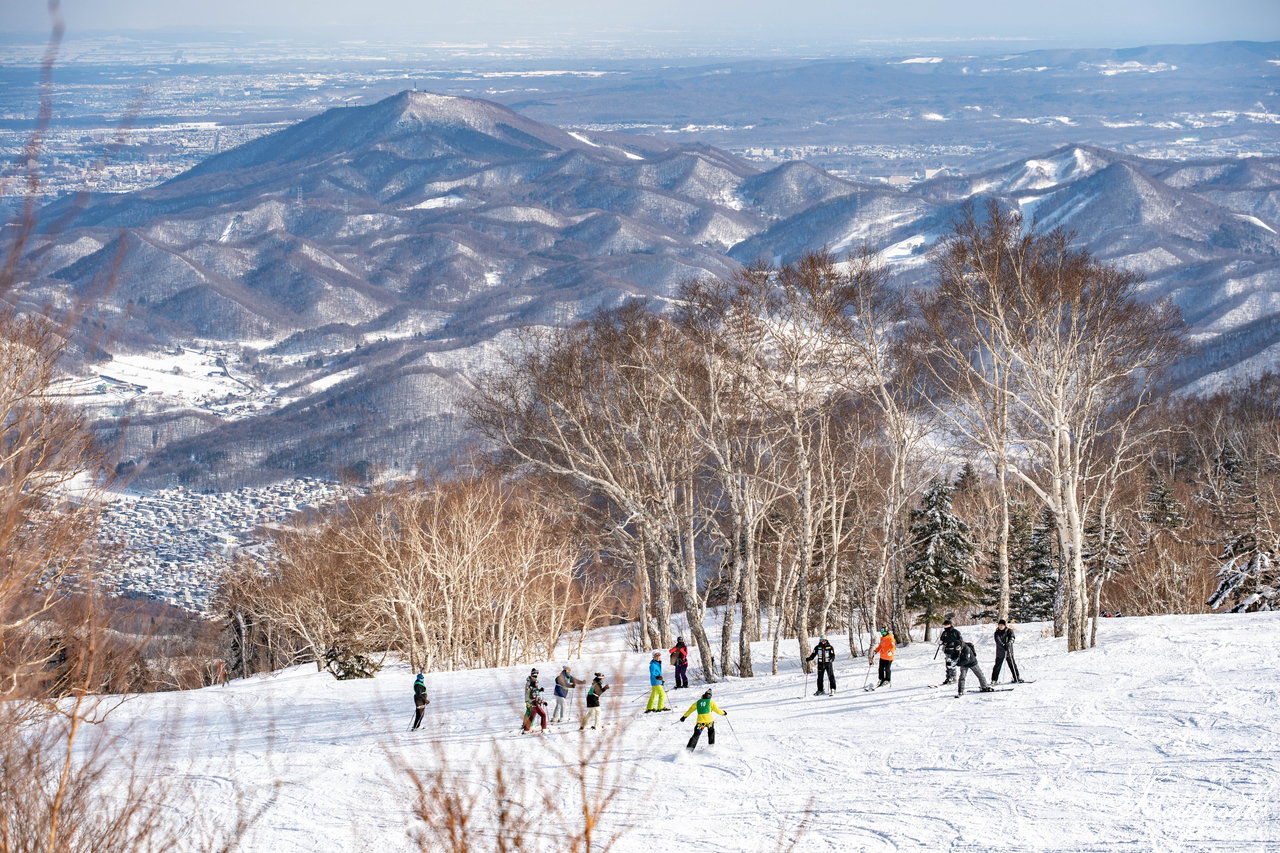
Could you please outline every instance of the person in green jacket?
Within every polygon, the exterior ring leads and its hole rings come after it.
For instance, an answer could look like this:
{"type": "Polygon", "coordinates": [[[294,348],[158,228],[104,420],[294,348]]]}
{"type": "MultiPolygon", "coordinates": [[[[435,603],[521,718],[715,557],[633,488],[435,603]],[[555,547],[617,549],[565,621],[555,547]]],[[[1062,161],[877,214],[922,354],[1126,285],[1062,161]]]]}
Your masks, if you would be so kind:
{"type": "Polygon", "coordinates": [[[701,697],[693,703],[679,720],[683,721],[696,710],[697,714],[695,729],[687,744],[687,748],[692,752],[695,748],[703,730],[707,730],[709,745],[715,745],[715,732],[713,714],[727,715],[726,711],[720,709],[712,698],[712,693],[709,688],[701,697]]]}

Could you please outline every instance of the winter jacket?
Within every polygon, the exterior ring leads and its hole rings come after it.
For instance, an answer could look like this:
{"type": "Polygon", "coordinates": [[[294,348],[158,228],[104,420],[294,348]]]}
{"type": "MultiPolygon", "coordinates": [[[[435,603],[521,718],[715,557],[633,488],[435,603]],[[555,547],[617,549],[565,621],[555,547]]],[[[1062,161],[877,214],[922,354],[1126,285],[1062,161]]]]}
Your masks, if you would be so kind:
{"type": "Polygon", "coordinates": [[[997,649],[1007,652],[1015,640],[1015,634],[1013,628],[997,628],[994,633],[994,638],[997,649]]]}
{"type": "Polygon", "coordinates": [[[424,706],[429,703],[428,696],[428,692],[424,682],[420,680],[416,680],[414,684],[414,698],[416,706],[424,706]]]}
{"type": "Polygon", "coordinates": [[[527,679],[524,692],[524,697],[526,706],[535,706],[544,704],[541,695],[543,689],[539,687],[535,678],[531,677],[527,679]]]}
{"type": "Polygon", "coordinates": [[[824,641],[815,646],[811,653],[806,659],[806,661],[813,661],[816,657],[819,663],[829,663],[834,661],[836,654],[833,646],[828,642],[824,641]]]}
{"type": "Polygon", "coordinates": [[[882,637],[880,642],[874,651],[879,653],[879,659],[893,661],[896,649],[896,642],[891,632],[882,637]]]}
{"type": "Polygon", "coordinates": [[[958,650],[964,642],[961,634],[957,628],[950,626],[943,630],[940,639],[940,643],[947,651],[958,650]]]}
{"type": "Polygon", "coordinates": [[[650,685],[653,686],[664,684],[664,680],[662,676],[662,665],[660,660],[654,659],[649,663],[650,681],[650,685]]]}
{"type": "Polygon", "coordinates": [[[719,708],[713,699],[707,698],[699,698],[682,714],[682,719],[687,717],[696,710],[698,714],[696,722],[701,725],[710,725],[713,721],[712,714],[728,715],[727,713],[719,708]]]}
{"type": "Polygon", "coordinates": [[[957,661],[957,665],[963,668],[971,667],[977,665],[977,660],[976,651],[974,645],[969,642],[963,643],[959,657],[957,661]]]}
{"type": "Polygon", "coordinates": [[[568,697],[568,690],[578,687],[578,683],[566,669],[559,674],[555,680],[554,695],[558,697],[564,698],[568,697]]]}
{"type": "Polygon", "coordinates": [[[688,661],[688,651],[687,646],[683,643],[679,643],[669,651],[671,665],[687,665],[688,661]]]}
{"type": "Polygon", "coordinates": [[[588,708],[593,708],[600,707],[600,696],[609,688],[598,679],[594,679],[586,695],[586,703],[588,708]]]}

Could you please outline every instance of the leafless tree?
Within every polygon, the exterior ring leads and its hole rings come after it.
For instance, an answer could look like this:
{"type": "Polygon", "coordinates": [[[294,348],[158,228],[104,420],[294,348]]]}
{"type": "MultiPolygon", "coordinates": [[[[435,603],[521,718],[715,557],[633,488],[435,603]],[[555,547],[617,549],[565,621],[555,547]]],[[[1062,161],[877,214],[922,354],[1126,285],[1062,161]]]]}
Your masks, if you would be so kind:
{"type": "Polygon", "coordinates": [[[983,223],[971,212],[958,224],[940,267],[948,292],[963,305],[961,346],[948,348],[937,342],[944,326],[937,320],[936,352],[952,362],[950,369],[934,373],[949,378],[959,405],[970,407],[965,415],[951,419],[1007,473],[1023,483],[1055,514],[1064,565],[1060,587],[1059,630],[1067,634],[1069,650],[1086,647],[1087,587],[1084,560],[1086,518],[1121,471],[1133,464],[1133,452],[1144,438],[1137,419],[1150,404],[1163,372],[1181,351],[1181,320],[1171,305],[1146,305],[1135,299],[1139,276],[1098,263],[1088,253],[1072,249],[1070,234],[1024,232],[1020,217],[991,206],[983,223]]]}

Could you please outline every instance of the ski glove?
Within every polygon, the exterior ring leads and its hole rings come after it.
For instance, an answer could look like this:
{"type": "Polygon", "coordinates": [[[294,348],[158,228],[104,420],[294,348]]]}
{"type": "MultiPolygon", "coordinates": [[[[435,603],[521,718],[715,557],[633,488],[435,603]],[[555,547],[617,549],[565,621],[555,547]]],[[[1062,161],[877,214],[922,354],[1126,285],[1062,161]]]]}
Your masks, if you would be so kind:
{"type": "Polygon", "coordinates": [[[686,720],[686,716],[682,716],[680,719],[681,723],[682,722],[686,720]]]}

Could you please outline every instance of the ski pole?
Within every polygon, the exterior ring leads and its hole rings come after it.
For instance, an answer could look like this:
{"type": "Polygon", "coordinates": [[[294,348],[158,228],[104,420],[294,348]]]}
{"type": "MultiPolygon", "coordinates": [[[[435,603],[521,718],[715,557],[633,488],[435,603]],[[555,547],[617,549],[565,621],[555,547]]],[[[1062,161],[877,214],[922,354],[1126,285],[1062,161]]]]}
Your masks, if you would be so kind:
{"type": "Polygon", "coordinates": [[[739,748],[741,751],[742,747],[741,742],[737,735],[732,723],[728,719],[726,714],[725,717],[725,721],[729,726],[731,733],[732,733],[739,748]]]}
{"type": "Polygon", "coordinates": [[[864,678],[864,683],[862,687],[865,691],[869,683],[871,672],[872,663],[869,659],[868,665],[868,669],[864,678]]]}
{"type": "Polygon", "coordinates": [[[941,644],[938,644],[938,646],[932,659],[936,661],[937,656],[941,648],[941,644]]]}
{"type": "Polygon", "coordinates": [[[807,693],[807,674],[802,671],[801,673],[802,683],[802,692],[799,698],[803,699],[807,693]]]}

